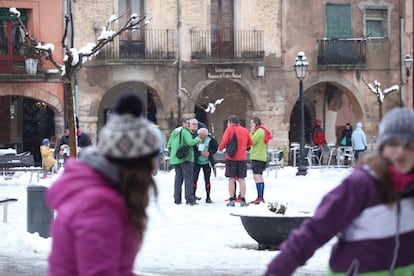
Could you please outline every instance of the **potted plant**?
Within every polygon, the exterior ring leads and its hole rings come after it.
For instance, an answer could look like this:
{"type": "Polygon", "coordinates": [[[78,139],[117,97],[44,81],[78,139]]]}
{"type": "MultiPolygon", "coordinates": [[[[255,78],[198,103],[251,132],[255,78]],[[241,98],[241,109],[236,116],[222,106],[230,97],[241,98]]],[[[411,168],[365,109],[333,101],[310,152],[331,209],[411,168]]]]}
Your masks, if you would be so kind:
{"type": "Polygon", "coordinates": [[[37,74],[39,59],[41,55],[39,50],[36,47],[38,44],[36,40],[25,39],[25,40],[22,44],[20,51],[25,58],[25,66],[27,74],[32,75],[33,75],[37,74]]]}

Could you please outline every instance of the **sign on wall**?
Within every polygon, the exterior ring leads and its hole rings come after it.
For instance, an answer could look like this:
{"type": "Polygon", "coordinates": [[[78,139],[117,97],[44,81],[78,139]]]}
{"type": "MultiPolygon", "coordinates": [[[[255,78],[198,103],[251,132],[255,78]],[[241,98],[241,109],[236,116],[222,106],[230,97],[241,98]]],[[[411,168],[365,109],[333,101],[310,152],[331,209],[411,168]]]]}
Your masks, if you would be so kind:
{"type": "Polygon", "coordinates": [[[242,76],[241,72],[239,67],[235,65],[210,65],[206,67],[207,73],[207,78],[210,79],[240,79],[242,76]]]}

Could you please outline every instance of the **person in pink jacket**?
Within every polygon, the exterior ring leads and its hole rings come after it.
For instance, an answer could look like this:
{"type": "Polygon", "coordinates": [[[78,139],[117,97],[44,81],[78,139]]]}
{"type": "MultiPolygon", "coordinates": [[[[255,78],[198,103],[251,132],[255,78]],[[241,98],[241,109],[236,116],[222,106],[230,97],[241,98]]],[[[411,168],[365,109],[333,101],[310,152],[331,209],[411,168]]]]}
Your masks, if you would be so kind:
{"type": "Polygon", "coordinates": [[[120,275],[134,275],[133,266],[135,258],[140,248],[147,221],[146,207],[149,201],[149,189],[153,188],[156,196],[157,190],[152,175],[155,170],[160,147],[160,141],[157,134],[149,121],[142,116],[143,106],[142,101],[134,95],[125,95],[120,98],[115,106],[114,111],[106,125],[100,131],[97,145],[84,148],[78,158],[69,158],[61,175],[46,193],[47,201],[50,207],[56,211],[56,216],[51,226],[52,248],[49,258],[48,275],[52,276],[99,275],[115,276],[120,275]]]}

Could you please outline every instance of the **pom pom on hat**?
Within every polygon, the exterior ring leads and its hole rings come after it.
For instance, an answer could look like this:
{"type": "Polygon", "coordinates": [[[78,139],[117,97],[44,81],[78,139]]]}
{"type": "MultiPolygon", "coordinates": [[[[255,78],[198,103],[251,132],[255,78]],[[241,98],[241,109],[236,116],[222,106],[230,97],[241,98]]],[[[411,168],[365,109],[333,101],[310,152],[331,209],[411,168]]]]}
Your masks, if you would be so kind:
{"type": "Polygon", "coordinates": [[[142,102],[136,95],[128,94],[119,98],[107,123],[100,132],[97,146],[104,155],[110,158],[128,162],[158,154],[160,149],[161,143],[155,128],[151,122],[142,116],[143,106],[142,102]]]}
{"type": "Polygon", "coordinates": [[[393,140],[402,140],[410,142],[414,142],[414,111],[410,109],[406,108],[395,108],[387,113],[382,119],[379,125],[377,144],[378,151],[381,151],[386,143],[393,140]]]}

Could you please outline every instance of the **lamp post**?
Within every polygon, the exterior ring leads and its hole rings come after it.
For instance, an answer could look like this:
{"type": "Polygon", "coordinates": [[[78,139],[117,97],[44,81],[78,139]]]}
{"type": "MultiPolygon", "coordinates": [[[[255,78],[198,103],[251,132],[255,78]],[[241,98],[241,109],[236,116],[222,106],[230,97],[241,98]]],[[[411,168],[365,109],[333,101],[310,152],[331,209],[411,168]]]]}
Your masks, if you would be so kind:
{"type": "Polygon", "coordinates": [[[299,96],[300,106],[300,157],[298,169],[296,175],[301,175],[305,176],[307,173],[307,168],[305,160],[305,135],[304,112],[304,107],[303,84],[303,79],[305,78],[308,66],[309,65],[306,59],[305,53],[301,51],[298,54],[295,62],[293,66],[295,70],[296,75],[299,80],[299,90],[300,98],[299,96]]]}
{"type": "Polygon", "coordinates": [[[412,65],[413,61],[413,58],[409,55],[407,54],[404,59],[404,63],[406,70],[406,76],[409,77],[410,75],[410,69],[412,65]]]}
{"type": "Polygon", "coordinates": [[[413,82],[411,86],[411,88],[408,84],[408,79],[410,75],[410,69],[412,65],[413,61],[413,58],[409,55],[407,54],[404,59],[404,65],[406,69],[406,75],[407,81],[406,79],[406,84],[405,88],[410,87],[412,91],[411,93],[412,97],[412,105],[414,109],[414,93],[413,82]]]}

